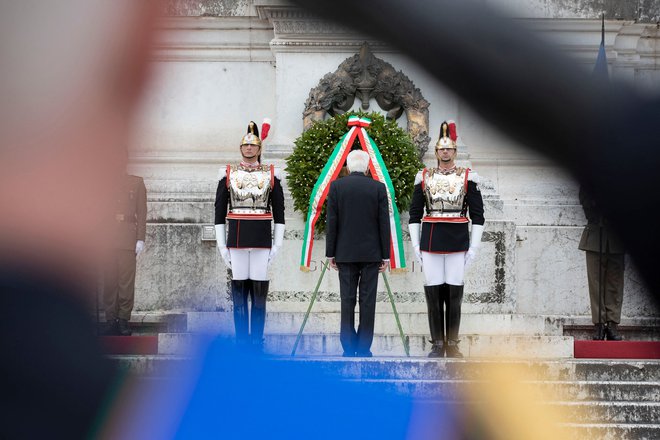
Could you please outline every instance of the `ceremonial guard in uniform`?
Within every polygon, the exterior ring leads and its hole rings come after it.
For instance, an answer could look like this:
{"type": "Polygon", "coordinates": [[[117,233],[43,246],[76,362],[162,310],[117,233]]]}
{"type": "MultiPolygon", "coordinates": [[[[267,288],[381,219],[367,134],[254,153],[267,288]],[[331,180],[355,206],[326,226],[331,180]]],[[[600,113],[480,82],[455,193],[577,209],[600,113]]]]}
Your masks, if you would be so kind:
{"type": "Polygon", "coordinates": [[[457,167],[454,162],[457,154],[455,122],[442,122],[440,137],[434,150],[438,163],[437,168],[426,168],[418,173],[410,209],[409,231],[417,260],[422,264],[425,281],[424,287],[427,304],[432,346],[430,357],[462,357],[458,347],[458,340],[464,284],[464,269],[474,259],[481,240],[484,221],[482,196],[478,186],[478,176],[468,168],[457,167]],[[472,222],[471,236],[468,226],[472,222]]]}
{"type": "Polygon", "coordinates": [[[592,318],[595,329],[594,340],[602,340],[606,339],[616,341],[622,340],[617,329],[621,316],[624,282],[624,245],[614,234],[593,200],[584,190],[580,187],[579,198],[584,210],[588,223],[583,232],[579,245],[580,250],[586,251],[586,262],[592,318]]]}
{"type": "Polygon", "coordinates": [[[145,244],[147,205],[146,187],[142,178],[127,174],[122,181],[122,189],[116,202],[115,227],[115,245],[106,264],[104,287],[104,305],[106,320],[106,328],[103,334],[129,336],[131,332],[129,322],[134,303],[135,278],[136,274],[136,258],[143,252],[145,244]]]}
{"type": "MultiPolygon", "coordinates": [[[[262,140],[259,136],[259,130],[254,122],[249,122],[248,133],[243,137],[240,148],[242,159],[240,163],[226,166],[220,169],[215,205],[215,222],[217,246],[223,260],[232,271],[232,280],[231,284],[235,330],[237,343],[241,345],[251,344],[256,351],[262,351],[266,311],[266,303],[269,284],[268,269],[271,262],[282,245],[285,227],[284,202],[280,171],[272,165],[261,164],[262,140]],[[248,296],[251,301],[251,319],[248,318],[248,296]]],[[[271,124],[266,119],[262,127],[263,140],[267,135],[271,124]]]]}

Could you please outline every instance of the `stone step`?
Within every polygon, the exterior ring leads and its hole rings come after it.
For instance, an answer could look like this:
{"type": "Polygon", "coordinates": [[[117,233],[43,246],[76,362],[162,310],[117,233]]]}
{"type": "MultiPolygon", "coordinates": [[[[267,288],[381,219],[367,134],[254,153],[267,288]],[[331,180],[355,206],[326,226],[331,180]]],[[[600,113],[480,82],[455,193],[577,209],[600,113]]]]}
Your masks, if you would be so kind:
{"type": "Polygon", "coordinates": [[[566,436],[562,438],[569,440],[585,440],[589,439],[608,440],[648,440],[660,438],[660,425],[655,423],[649,424],[609,423],[586,423],[582,424],[574,423],[567,423],[562,426],[566,428],[566,436]]]}
{"type": "MultiPolygon", "coordinates": [[[[573,354],[573,338],[562,336],[520,336],[498,335],[461,335],[461,351],[467,357],[528,358],[571,358],[573,354]]],[[[302,336],[296,354],[301,356],[306,355],[341,355],[342,350],[338,334],[306,334],[302,336]]],[[[195,348],[197,335],[189,333],[160,333],[159,338],[159,353],[185,355],[195,348]]],[[[376,334],[371,348],[375,356],[406,356],[400,335],[376,334]]],[[[280,355],[290,354],[296,339],[296,334],[266,334],[264,351],[269,354],[280,355]]],[[[430,350],[430,344],[426,336],[413,335],[409,336],[410,356],[425,356],[430,350]]]]}
{"type": "Polygon", "coordinates": [[[544,403],[550,407],[554,407],[560,410],[563,410],[563,414],[568,417],[567,422],[580,423],[601,423],[605,421],[612,423],[626,423],[655,424],[660,421],[660,402],[612,402],[586,401],[584,402],[554,402],[544,403]]]}
{"type": "MultiPolygon", "coordinates": [[[[184,332],[187,328],[187,313],[183,312],[151,311],[133,311],[129,323],[130,327],[134,335],[151,335],[163,332],[184,332]]],[[[99,320],[99,328],[102,330],[105,324],[105,317],[104,313],[100,313],[99,320]]],[[[96,315],[92,318],[96,321],[96,315]]]]}
{"type": "MultiPolygon", "coordinates": [[[[392,357],[356,358],[328,357],[296,357],[284,356],[271,358],[276,361],[285,363],[308,364],[313,367],[318,367],[326,374],[347,379],[374,380],[383,379],[404,381],[409,380],[489,380],[493,367],[509,367],[518,369],[530,380],[550,381],[554,383],[575,382],[601,383],[605,382],[638,384],[643,383],[656,384],[660,382],[660,361],[598,360],[576,359],[524,360],[444,359],[429,359],[425,357],[392,357]]],[[[158,375],[168,372],[182,371],[193,359],[187,356],[162,355],[121,355],[111,356],[121,367],[141,375],[158,375]]]]}
{"type": "MultiPolygon", "coordinates": [[[[647,327],[645,326],[628,326],[622,325],[618,327],[619,334],[627,341],[660,341],[660,326],[647,327]]],[[[585,340],[590,340],[594,334],[594,325],[568,325],[564,327],[563,335],[572,336],[576,339],[585,340]]]]}
{"type": "MultiPolygon", "coordinates": [[[[514,335],[551,335],[562,336],[562,328],[559,321],[553,318],[534,315],[494,314],[463,314],[461,324],[461,332],[465,334],[514,335]]],[[[188,332],[220,333],[225,334],[233,333],[233,317],[232,312],[188,312],[187,316],[188,332]]],[[[297,334],[304,318],[305,313],[301,311],[272,311],[267,313],[266,326],[266,333],[282,333],[297,334]]],[[[305,333],[314,334],[334,333],[338,331],[340,324],[340,313],[336,311],[311,312],[305,327],[305,333]]],[[[427,335],[429,331],[428,316],[425,312],[400,312],[399,317],[404,333],[411,335],[427,335]]],[[[375,334],[398,334],[395,317],[390,308],[377,311],[375,321],[375,334]]]]}
{"type": "MultiPolygon", "coordinates": [[[[660,382],[598,381],[552,381],[544,380],[526,382],[534,387],[540,393],[545,396],[552,396],[567,401],[592,401],[647,402],[658,402],[660,398],[660,382]]],[[[431,380],[361,379],[352,379],[362,381],[366,385],[373,384],[381,389],[391,390],[395,392],[420,398],[429,399],[461,400],[465,398],[465,388],[467,384],[477,385],[485,381],[447,380],[431,380]]]]}

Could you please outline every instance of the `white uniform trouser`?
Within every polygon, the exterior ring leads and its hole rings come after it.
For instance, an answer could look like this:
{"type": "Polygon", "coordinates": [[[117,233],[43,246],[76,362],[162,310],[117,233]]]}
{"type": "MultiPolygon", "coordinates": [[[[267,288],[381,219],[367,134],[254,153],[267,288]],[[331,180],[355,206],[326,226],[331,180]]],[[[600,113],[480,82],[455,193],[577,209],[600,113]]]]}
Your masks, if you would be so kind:
{"type": "Polygon", "coordinates": [[[466,252],[461,252],[445,254],[431,253],[422,251],[422,265],[425,278],[425,285],[430,286],[445,284],[460,286],[464,284],[465,258],[466,252]]]}
{"type": "Polygon", "coordinates": [[[248,279],[256,281],[268,281],[268,266],[270,253],[270,249],[259,249],[249,248],[241,249],[229,248],[233,280],[244,280],[248,279]]]}

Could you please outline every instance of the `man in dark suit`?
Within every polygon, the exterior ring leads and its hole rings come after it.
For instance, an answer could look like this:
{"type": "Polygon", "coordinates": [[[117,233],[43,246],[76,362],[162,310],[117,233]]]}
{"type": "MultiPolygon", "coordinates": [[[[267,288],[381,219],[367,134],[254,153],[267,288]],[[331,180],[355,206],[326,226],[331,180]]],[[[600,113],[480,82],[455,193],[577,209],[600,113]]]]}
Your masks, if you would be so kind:
{"type": "Polygon", "coordinates": [[[385,185],[365,175],[369,164],[369,154],[361,150],[354,150],[347,156],[347,167],[350,174],[332,183],[329,191],[327,207],[327,223],[326,256],[330,261],[330,266],[339,271],[341,306],[341,319],[340,338],[345,356],[372,356],[370,349],[373,337],[378,274],[384,271],[388,264],[390,252],[390,237],[389,208],[385,185]],[[359,327],[356,333],[354,317],[358,287],[360,310],[359,327]]]}

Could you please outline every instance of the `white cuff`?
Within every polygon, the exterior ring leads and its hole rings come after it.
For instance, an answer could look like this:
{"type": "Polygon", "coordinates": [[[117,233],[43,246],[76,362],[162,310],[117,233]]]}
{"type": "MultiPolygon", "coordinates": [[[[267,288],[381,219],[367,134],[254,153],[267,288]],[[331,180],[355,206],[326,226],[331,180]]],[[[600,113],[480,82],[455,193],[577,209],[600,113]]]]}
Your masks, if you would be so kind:
{"type": "Polygon", "coordinates": [[[273,245],[276,246],[281,247],[283,243],[285,229],[285,225],[283,224],[275,223],[274,225],[273,238],[273,245]]]}
{"type": "Polygon", "coordinates": [[[225,224],[216,224],[215,227],[216,238],[217,246],[220,247],[226,247],[226,245],[225,224]]]}
{"type": "Polygon", "coordinates": [[[471,248],[476,249],[480,246],[483,233],[484,229],[484,225],[475,225],[473,224],[471,228],[470,247],[471,248]]]}
{"type": "Polygon", "coordinates": [[[421,224],[419,223],[409,223],[409,230],[411,241],[413,247],[419,247],[420,245],[420,232],[421,224]]]}

